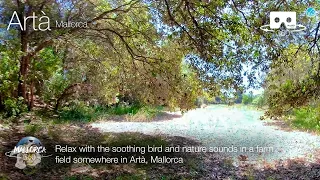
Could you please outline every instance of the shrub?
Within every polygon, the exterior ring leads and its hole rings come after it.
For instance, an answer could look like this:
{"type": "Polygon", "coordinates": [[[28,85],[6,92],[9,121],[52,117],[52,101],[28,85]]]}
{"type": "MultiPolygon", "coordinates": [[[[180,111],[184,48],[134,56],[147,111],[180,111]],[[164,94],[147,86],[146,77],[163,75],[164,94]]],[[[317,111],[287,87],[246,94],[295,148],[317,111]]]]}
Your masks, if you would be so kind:
{"type": "Polygon", "coordinates": [[[262,107],[266,105],[266,99],[264,94],[260,94],[262,95],[258,95],[253,99],[252,104],[258,107],[262,107]]]}
{"type": "Polygon", "coordinates": [[[126,118],[127,118],[127,121],[149,121],[155,118],[163,109],[163,107],[161,106],[144,106],[139,109],[139,111],[135,114],[128,114],[126,118]]]}
{"type": "Polygon", "coordinates": [[[292,122],[293,126],[297,127],[298,128],[313,130],[320,131],[320,106],[316,107],[312,107],[308,106],[309,107],[305,107],[294,109],[293,111],[294,119],[292,122]]]}
{"type": "Polygon", "coordinates": [[[142,107],[138,104],[134,104],[132,105],[121,105],[113,107],[112,106],[109,110],[109,114],[116,115],[134,114],[136,114],[141,108],[142,107]]]}
{"type": "Polygon", "coordinates": [[[143,114],[145,115],[147,119],[151,119],[158,115],[163,109],[163,107],[161,106],[153,107],[149,106],[145,106],[138,112],[143,114]]]}
{"type": "Polygon", "coordinates": [[[9,117],[14,116],[16,116],[22,113],[23,112],[27,111],[27,106],[24,104],[23,99],[24,98],[20,98],[18,99],[6,99],[4,102],[4,106],[5,116],[9,117]]]}
{"type": "Polygon", "coordinates": [[[59,116],[60,120],[64,120],[69,121],[69,120],[74,121],[82,121],[87,122],[91,121],[94,117],[95,113],[94,114],[94,109],[87,106],[86,106],[84,102],[78,101],[79,102],[74,102],[70,105],[61,109],[63,110],[59,112],[59,116]]]}
{"type": "Polygon", "coordinates": [[[130,105],[106,106],[98,106],[94,107],[86,105],[83,101],[75,101],[68,106],[64,106],[59,113],[59,120],[66,121],[70,121],[89,122],[96,119],[103,118],[107,117],[111,115],[118,115],[116,116],[126,115],[131,120],[144,120],[142,121],[153,119],[157,115],[163,110],[163,106],[144,106],[137,104],[130,105]]]}
{"type": "Polygon", "coordinates": [[[252,102],[252,97],[251,97],[248,95],[244,94],[242,97],[242,103],[246,105],[253,103],[252,102]]]}
{"type": "Polygon", "coordinates": [[[26,134],[34,135],[42,130],[43,127],[41,125],[37,124],[30,124],[25,126],[25,130],[26,134]]]}

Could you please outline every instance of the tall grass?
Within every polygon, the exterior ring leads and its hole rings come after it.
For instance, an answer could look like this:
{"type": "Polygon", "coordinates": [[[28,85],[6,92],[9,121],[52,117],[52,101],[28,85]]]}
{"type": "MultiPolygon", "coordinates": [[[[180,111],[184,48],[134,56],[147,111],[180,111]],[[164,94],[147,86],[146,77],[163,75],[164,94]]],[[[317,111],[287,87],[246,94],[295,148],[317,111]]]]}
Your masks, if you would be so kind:
{"type": "Polygon", "coordinates": [[[142,107],[141,105],[135,104],[134,105],[126,106],[122,105],[124,106],[117,106],[110,108],[107,109],[108,113],[114,115],[121,115],[130,114],[134,114],[138,113],[138,112],[142,107]]]}
{"type": "Polygon", "coordinates": [[[127,119],[129,121],[150,121],[156,117],[162,110],[163,112],[163,107],[161,106],[155,106],[157,107],[149,106],[142,106],[137,112],[133,114],[128,114],[127,119]]]}
{"type": "Polygon", "coordinates": [[[88,122],[107,117],[114,116],[118,116],[125,115],[127,118],[127,120],[141,120],[145,121],[147,119],[151,119],[157,115],[163,108],[159,106],[159,107],[144,106],[139,104],[126,105],[110,106],[99,106],[93,107],[87,106],[81,102],[76,103],[78,104],[73,104],[67,107],[62,108],[59,112],[59,121],[66,122],[88,122]]]}
{"type": "Polygon", "coordinates": [[[95,109],[91,107],[86,106],[84,103],[80,102],[80,103],[70,105],[70,106],[62,108],[60,112],[59,113],[59,119],[63,121],[75,121],[84,122],[88,122],[94,119],[96,115],[95,114],[95,109]]]}

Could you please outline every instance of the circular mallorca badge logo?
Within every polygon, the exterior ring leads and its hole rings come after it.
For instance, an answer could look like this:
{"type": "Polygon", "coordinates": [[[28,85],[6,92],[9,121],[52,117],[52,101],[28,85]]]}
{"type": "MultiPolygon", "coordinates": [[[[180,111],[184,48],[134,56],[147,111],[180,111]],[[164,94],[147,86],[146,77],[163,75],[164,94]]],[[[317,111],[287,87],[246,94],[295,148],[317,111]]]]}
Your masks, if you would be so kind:
{"type": "Polygon", "coordinates": [[[315,17],[317,12],[316,11],[314,8],[310,7],[308,9],[307,7],[306,14],[308,17],[315,17]]]}
{"type": "Polygon", "coordinates": [[[48,155],[43,155],[46,153],[46,149],[43,145],[40,140],[34,137],[29,136],[21,139],[14,148],[14,149],[10,151],[5,153],[6,156],[16,158],[17,160],[15,166],[16,167],[20,169],[24,169],[27,167],[34,167],[41,162],[41,158],[44,157],[48,157],[48,155]]]}

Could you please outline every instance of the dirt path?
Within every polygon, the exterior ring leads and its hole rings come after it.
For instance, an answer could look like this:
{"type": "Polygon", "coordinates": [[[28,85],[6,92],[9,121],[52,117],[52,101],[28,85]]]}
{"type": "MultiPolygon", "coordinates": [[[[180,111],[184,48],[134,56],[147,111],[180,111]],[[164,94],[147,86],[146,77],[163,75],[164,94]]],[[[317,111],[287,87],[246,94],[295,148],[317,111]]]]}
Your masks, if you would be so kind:
{"type": "Polygon", "coordinates": [[[194,139],[199,141],[205,146],[215,148],[215,151],[219,151],[219,155],[231,157],[235,159],[242,157],[250,162],[255,163],[263,161],[270,162],[276,160],[282,160],[303,157],[311,161],[313,158],[313,150],[320,148],[320,137],[303,132],[293,131],[290,132],[281,130],[274,126],[269,126],[259,119],[264,112],[252,110],[245,108],[222,106],[210,106],[204,109],[199,109],[188,112],[184,116],[170,120],[158,122],[105,122],[93,123],[92,127],[97,128],[104,132],[139,132],[150,135],[159,134],[163,134],[171,136],[180,136],[194,139]]]}
{"type": "Polygon", "coordinates": [[[8,127],[0,125],[0,179],[9,179],[34,180],[51,179],[55,180],[64,179],[159,179],[171,179],[228,180],[232,179],[237,180],[257,179],[262,180],[285,179],[320,179],[320,150],[313,154],[313,149],[319,148],[319,137],[300,132],[288,132],[280,130],[276,127],[269,126],[258,119],[262,112],[246,109],[233,108],[220,106],[207,107],[209,108],[191,111],[183,116],[178,114],[166,115],[154,122],[103,122],[91,124],[58,124],[50,125],[46,124],[33,135],[43,141],[49,154],[55,154],[43,160],[32,174],[23,171],[15,167],[15,158],[8,158],[4,154],[12,149],[21,138],[32,134],[25,132],[25,125],[21,124],[8,127]],[[148,159],[152,156],[181,157],[185,160],[183,164],[164,163],[147,165],[134,163],[124,164],[96,164],[76,163],[59,164],[55,163],[55,156],[95,157],[106,156],[136,156],[141,155],[136,153],[109,154],[103,153],[54,153],[55,144],[77,147],[89,144],[95,147],[100,145],[114,147],[131,145],[132,146],[144,146],[152,144],[156,146],[198,146],[202,145],[210,147],[245,147],[253,147],[258,145],[262,147],[272,147],[274,151],[269,153],[249,152],[209,153],[154,153],[144,155],[148,159]],[[304,154],[311,154],[318,159],[314,162],[308,162],[309,156],[304,154]],[[272,161],[283,159],[283,161],[269,163],[262,161],[264,159],[272,161]],[[236,161],[230,160],[232,156],[236,161]],[[296,158],[289,161],[288,158],[296,158]]]}

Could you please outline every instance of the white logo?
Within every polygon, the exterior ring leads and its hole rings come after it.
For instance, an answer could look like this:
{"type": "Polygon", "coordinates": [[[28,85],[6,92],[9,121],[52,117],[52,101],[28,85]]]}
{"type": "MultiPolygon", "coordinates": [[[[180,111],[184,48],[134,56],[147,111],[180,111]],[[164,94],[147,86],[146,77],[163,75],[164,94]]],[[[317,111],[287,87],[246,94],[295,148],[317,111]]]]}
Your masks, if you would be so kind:
{"type": "Polygon", "coordinates": [[[261,26],[260,29],[267,32],[275,32],[275,30],[281,30],[281,27],[283,24],[286,30],[289,34],[292,32],[298,32],[306,30],[306,27],[302,25],[298,25],[296,19],[296,12],[292,12],[276,11],[272,11],[274,12],[270,12],[270,24],[261,26]]]}
{"type": "Polygon", "coordinates": [[[17,160],[15,166],[20,169],[24,169],[27,167],[33,167],[40,163],[42,157],[48,157],[52,155],[44,156],[46,155],[40,155],[46,153],[46,149],[38,139],[34,137],[29,136],[29,137],[22,138],[14,148],[13,150],[5,153],[6,156],[11,157],[17,158],[17,160]]]}

